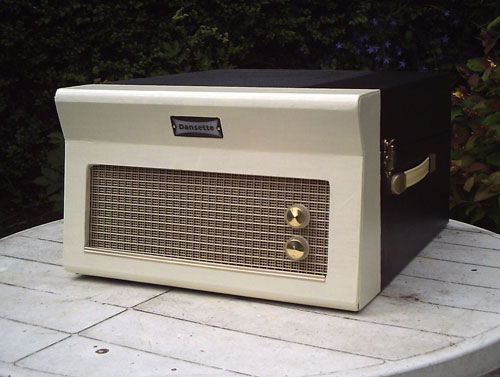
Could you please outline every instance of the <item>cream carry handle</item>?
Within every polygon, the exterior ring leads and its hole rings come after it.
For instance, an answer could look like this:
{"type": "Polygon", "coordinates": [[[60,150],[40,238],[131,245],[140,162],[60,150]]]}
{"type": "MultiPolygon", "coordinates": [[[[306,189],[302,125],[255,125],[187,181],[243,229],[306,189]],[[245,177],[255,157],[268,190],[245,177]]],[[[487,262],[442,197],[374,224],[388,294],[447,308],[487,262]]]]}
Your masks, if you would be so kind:
{"type": "Polygon", "coordinates": [[[412,168],[396,174],[392,175],[390,180],[391,192],[397,195],[402,194],[407,188],[412,186],[416,184],[425,178],[428,174],[433,172],[436,168],[436,154],[429,154],[422,163],[412,168]]]}

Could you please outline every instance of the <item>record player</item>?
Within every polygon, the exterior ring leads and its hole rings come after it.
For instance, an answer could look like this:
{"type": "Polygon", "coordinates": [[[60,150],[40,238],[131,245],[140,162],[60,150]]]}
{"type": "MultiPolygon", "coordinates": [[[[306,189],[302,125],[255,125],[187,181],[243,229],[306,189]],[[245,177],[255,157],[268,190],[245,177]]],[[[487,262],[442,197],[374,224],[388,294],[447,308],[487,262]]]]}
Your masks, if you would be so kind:
{"type": "Polygon", "coordinates": [[[56,103],[66,142],[64,249],[64,268],[78,273],[357,311],[377,295],[407,263],[443,229],[448,220],[450,90],[447,75],[431,73],[284,70],[216,70],[58,89],[56,103]]]}

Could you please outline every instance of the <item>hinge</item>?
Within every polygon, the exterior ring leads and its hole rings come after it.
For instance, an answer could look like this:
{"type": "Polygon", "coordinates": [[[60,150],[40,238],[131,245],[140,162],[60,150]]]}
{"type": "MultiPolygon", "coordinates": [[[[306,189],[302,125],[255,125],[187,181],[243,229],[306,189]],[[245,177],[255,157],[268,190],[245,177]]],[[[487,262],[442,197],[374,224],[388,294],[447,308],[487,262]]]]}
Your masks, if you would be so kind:
{"type": "Polygon", "coordinates": [[[383,143],[383,161],[384,169],[386,177],[390,177],[393,173],[395,166],[396,152],[395,143],[395,139],[388,140],[384,138],[383,143]]]}

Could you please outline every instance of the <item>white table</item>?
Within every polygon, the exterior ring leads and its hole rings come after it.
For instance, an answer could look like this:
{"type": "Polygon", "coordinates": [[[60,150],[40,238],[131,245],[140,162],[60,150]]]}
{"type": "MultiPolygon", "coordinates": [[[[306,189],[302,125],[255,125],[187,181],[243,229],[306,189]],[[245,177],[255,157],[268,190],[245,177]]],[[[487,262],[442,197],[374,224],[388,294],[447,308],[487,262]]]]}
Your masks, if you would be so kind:
{"type": "Polygon", "coordinates": [[[212,375],[287,376],[478,376],[500,367],[500,237],[484,230],[454,221],[361,313],[355,313],[251,299],[107,279],[78,276],[62,269],[62,221],[56,221],[0,240],[0,376],[150,376],[212,375]]]}

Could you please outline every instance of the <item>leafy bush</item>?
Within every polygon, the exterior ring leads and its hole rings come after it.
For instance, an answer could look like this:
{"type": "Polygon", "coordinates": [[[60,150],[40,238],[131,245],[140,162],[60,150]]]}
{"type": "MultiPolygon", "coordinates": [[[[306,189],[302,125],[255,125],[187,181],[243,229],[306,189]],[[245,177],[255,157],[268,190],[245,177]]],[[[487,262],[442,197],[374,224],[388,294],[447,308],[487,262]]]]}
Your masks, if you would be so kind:
{"type": "Polygon", "coordinates": [[[0,57],[0,138],[2,142],[0,153],[0,237],[21,228],[62,216],[62,192],[63,140],[55,109],[53,96],[57,88],[88,83],[96,83],[127,78],[231,66],[229,62],[233,48],[225,32],[203,23],[203,13],[193,8],[186,10],[180,1],[169,2],[157,1],[142,2],[130,1],[102,3],[98,1],[70,1],[66,2],[15,0],[4,0],[0,9],[0,43],[2,50],[0,57]]]}
{"type": "Polygon", "coordinates": [[[0,122],[0,139],[0,236],[21,228],[61,216],[63,144],[53,100],[55,90],[59,87],[214,68],[299,68],[451,70],[456,62],[478,54],[474,38],[477,24],[483,24],[497,8],[495,0],[435,2],[407,2],[354,0],[349,2],[313,0],[298,2],[287,0],[257,0],[250,2],[226,0],[198,1],[124,0],[116,2],[70,0],[62,2],[43,0],[3,0],[0,9],[0,122]]]}
{"type": "Polygon", "coordinates": [[[486,219],[492,221],[500,228],[500,58],[494,55],[494,47],[500,35],[500,16],[481,31],[481,38],[484,49],[485,57],[469,59],[466,64],[457,66],[458,71],[466,81],[466,85],[459,86],[452,96],[452,160],[451,177],[452,181],[450,205],[453,217],[473,223],[486,219]]]}

